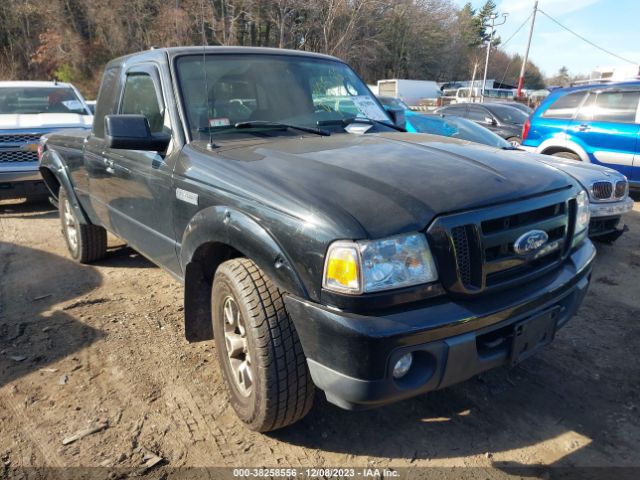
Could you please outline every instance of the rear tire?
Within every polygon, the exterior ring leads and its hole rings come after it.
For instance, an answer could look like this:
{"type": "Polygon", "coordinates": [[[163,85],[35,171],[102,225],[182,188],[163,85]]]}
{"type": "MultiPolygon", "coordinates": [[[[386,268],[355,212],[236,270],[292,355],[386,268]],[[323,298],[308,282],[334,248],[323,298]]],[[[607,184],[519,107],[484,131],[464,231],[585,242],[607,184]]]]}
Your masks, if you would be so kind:
{"type": "Polygon", "coordinates": [[[522,141],[519,137],[510,137],[505,140],[508,142],[512,145],[517,147],[521,145],[522,141]]]}
{"type": "Polygon", "coordinates": [[[311,378],[296,330],[285,308],[282,294],[266,275],[249,259],[240,258],[227,261],[220,265],[216,272],[212,288],[212,317],[217,354],[227,389],[230,403],[239,418],[252,430],[262,432],[274,430],[293,424],[304,417],[312,407],[315,388],[311,378]]]}
{"type": "Polygon", "coordinates": [[[105,229],[99,226],[80,223],[76,214],[72,207],[66,191],[64,187],[60,187],[58,199],[59,207],[59,213],[62,227],[62,231],[71,257],[78,262],[83,263],[90,263],[105,256],[107,249],[107,234],[105,229]]]}
{"type": "Polygon", "coordinates": [[[562,151],[561,152],[557,152],[552,154],[552,156],[579,161],[581,161],[581,158],[576,154],[572,152],[562,151]]]}

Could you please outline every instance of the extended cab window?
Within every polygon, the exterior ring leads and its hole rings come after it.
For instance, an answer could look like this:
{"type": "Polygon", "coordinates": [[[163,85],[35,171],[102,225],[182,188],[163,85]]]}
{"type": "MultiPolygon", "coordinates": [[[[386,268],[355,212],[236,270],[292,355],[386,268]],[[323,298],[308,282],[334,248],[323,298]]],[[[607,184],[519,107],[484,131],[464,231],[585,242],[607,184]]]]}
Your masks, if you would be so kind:
{"type": "Polygon", "coordinates": [[[602,92],[592,92],[587,100],[581,108],[577,118],[581,120],[601,122],[630,123],[634,123],[636,119],[636,115],[640,96],[640,91],[604,91],[602,92]]]}
{"type": "Polygon", "coordinates": [[[542,115],[543,118],[562,119],[572,119],[585,96],[587,92],[582,91],[578,92],[575,92],[561,97],[554,102],[542,115]]]}
{"type": "Polygon", "coordinates": [[[153,80],[150,75],[143,73],[133,73],[127,75],[125,83],[123,96],[120,113],[125,114],[136,114],[143,115],[147,118],[152,133],[162,132],[164,120],[158,100],[153,80]]]}

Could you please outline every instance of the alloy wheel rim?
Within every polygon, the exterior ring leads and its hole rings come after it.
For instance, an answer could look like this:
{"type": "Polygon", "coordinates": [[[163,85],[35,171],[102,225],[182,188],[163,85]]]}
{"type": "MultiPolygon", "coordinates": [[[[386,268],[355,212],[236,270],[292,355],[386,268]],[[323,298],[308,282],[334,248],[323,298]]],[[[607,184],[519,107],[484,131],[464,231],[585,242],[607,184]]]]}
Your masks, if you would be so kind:
{"type": "Polygon", "coordinates": [[[72,213],[70,204],[69,200],[65,200],[63,208],[63,218],[65,229],[67,239],[71,248],[74,252],[77,250],[78,242],[78,234],[76,222],[75,218],[72,213]]]}
{"type": "Polygon", "coordinates": [[[241,313],[235,300],[232,296],[227,296],[224,300],[223,309],[225,346],[230,369],[235,386],[242,396],[247,397],[251,395],[253,388],[253,370],[250,357],[246,333],[246,327],[241,313]]]}

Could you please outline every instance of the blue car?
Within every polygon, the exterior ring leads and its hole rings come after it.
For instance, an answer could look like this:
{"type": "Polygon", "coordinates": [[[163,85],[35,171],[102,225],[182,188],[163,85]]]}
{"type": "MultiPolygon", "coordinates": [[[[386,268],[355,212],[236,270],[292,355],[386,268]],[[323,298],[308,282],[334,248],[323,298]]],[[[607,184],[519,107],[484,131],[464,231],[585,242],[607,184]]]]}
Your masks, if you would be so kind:
{"type": "Polygon", "coordinates": [[[534,152],[557,156],[610,167],[625,175],[628,179],[631,187],[640,188],[640,81],[623,83],[590,85],[554,90],[543,102],[524,125],[522,148],[534,152]]]}

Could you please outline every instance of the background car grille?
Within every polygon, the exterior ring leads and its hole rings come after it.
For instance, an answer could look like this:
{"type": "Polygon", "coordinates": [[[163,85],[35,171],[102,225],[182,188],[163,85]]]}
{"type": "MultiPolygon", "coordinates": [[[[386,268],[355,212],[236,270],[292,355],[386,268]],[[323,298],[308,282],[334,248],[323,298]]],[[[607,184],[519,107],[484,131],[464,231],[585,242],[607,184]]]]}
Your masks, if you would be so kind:
{"type": "Polygon", "coordinates": [[[23,151],[0,151],[0,163],[15,162],[34,162],[38,161],[37,152],[23,151]]]}
{"type": "Polygon", "coordinates": [[[595,182],[592,186],[592,193],[595,199],[610,199],[613,192],[613,187],[612,183],[608,182],[595,182]]]}
{"type": "Polygon", "coordinates": [[[36,134],[10,134],[8,135],[0,135],[0,144],[4,144],[8,143],[13,144],[19,144],[36,142],[40,140],[40,135],[36,134]]]}
{"type": "Polygon", "coordinates": [[[444,287],[451,292],[463,295],[474,295],[494,288],[514,285],[537,277],[556,267],[568,255],[576,210],[575,199],[566,191],[529,201],[437,218],[427,232],[434,253],[444,287]],[[528,255],[519,255],[515,253],[513,245],[518,238],[534,229],[544,230],[550,236],[545,246],[528,255]]]}
{"type": "Polygon", "coordinates": [[[627,191],[627,186],[628,182],[624,180],[617,182],[615,188],[615,196],[616,198],[620,198],[624,197],[627,191]]]}

